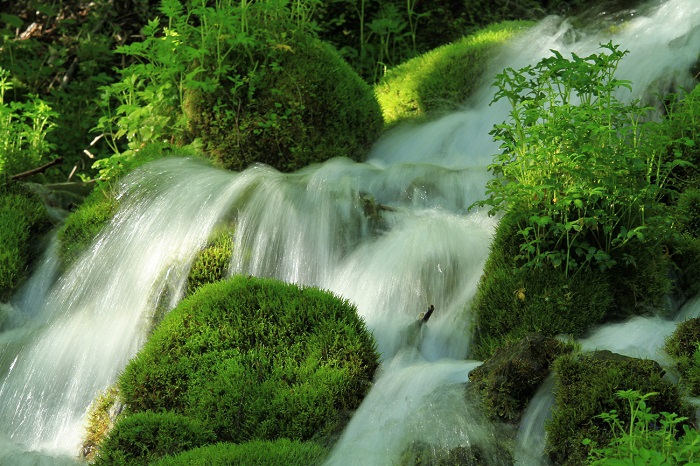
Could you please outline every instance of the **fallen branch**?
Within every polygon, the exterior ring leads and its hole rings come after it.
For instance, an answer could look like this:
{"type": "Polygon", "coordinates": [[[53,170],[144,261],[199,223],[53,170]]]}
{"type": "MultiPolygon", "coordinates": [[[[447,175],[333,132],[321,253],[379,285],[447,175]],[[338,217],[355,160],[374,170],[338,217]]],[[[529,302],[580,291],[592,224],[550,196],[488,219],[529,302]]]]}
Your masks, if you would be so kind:
{"type": "Polygon", "coordinates": [[[13,175],[9,178],[12,180],[20,180],[42,172],[55,165],[61,164],[64,160],[60,157],[59,157],[43,165],[27,171],[13,175]]]}

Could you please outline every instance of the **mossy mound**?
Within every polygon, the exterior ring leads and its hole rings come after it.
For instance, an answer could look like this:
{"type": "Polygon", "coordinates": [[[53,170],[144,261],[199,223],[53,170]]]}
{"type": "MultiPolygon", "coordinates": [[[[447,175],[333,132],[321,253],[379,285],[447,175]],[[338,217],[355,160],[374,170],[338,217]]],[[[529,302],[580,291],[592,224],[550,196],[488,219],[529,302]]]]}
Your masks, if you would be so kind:
{"type": "Polygon", "coordinates": [[[195,258],[187,278],[187,285],[186,294],[191,295],[199,288],[205,284],[212,283],[222,280],[226,277],[230,264],[233,252],[233,239],[230,231],[222,231],[214,236],[204,249],[199,252],[195,258]]]}
{"type": "Polygon", "coordinates": [[[204,286],[167,315],[151,336],[146,345],[126,367],[119,379],[121,395],[130,412],[172,410],[198,420],[215,432],[219,441],[271,440],[281,438],[308,440],[321,431],[332,431],[343,417],[341,412],[356,409],[366,392],[379,361],[373,340],[353,306],[327,292],[312,288],[302,288],[274,280],[238,276],[231,279],[204,286]]]}
{"type": "Polygon", "coordinates": [[[92,461],[97,453],[100,444],[106,437],[113,427],[116,420],[123,410],[123,406],[116,386],[111,386],[96,398],[89,408],[87,417],[86,434],[81,447],[80,457],[88,461],[92,461]]]}
{"type": "Polygon", "coordinates": [[[213,432],[205,427],[198,421],[173,412],[143,412],[124,417],[119,420],[101,445],[94,462],[95,466],[126,466],[147,465],[164,456],[174,454],[214,442],[215,438],[213,432]]]}
{"type": "Polygon", "coordinates": [[[483,82],[483,74],[494,53],[517,34],[529,28],[533,23],[522,21],[511,21],[492,25],[456,42],[439,47],[391,69],[387,73],[375,87],[375,92],[382,109],[382,113],[387,124],[393,124],[410,121],[415,123],[456,110],[464,105],[467,99],[483,82]]]}
{"type": "Polygon", "coordinates": [[[674,332],[667,340],[665,346],[665,350],[672,356],[681,375],[680,386],[688,391],[691,396],[700,396],[700,318],[694,318],[685,321],[679,324],[674,332]]]}
{"type": "Polygon", "coordinates": [[[498,347],[518,340],[533,331],[548,336],[563,334],[581,336],[593,325],[599,323],[612,310],[613,296],[608,275],[599,271],[580,270],[575,276],[567,278],[561,270],[550,267],[532,268],[519,268],[515,257],[519,254],[517,242],[517,226],[507,214],[499,224],[472,308],[475,318],[475,331],[472,357],[482,360],[488,359],[498,347]]]}
{"type": "Polygon", "coordinates": [[[165,457],[154,465],[158,466],[257,466],[261,465],[270,466],[311,466],[321,464],[327,453],[322,447],[312,442],[302,442],[285,439],[281,439],[274,441],[255,441],[238,444],[228,443],[220,443],[194,449],[172,457],[165,457]]]}
{"type": "Polygon", "coordinates": [[[555,361],[555,404],[551,419],[546,426],[549,458],[556,464],[563,466],[585,465],[591,445],[583,445],[583,440],[588,438],[598,445],[608,445],[612,437],[609,425],[597,415],[615,410],[624,424],[630,417],[628,401],[615,397],[618,390],[636,390],[643,394],[658,392],[646,402],[652,412],[667,412],[687,416],[691,412],[684,404],[676,386],[664,378],[664,370],[654,361],[631,358],[606,351],[599,351],[580,355],[565,355],[555,361]]]}
{"type": "Polygon", "coordinates": [[[186,96],[186,108],[190,129],[195,137],[201,137],[205,148],[220,166],[233,170],[241,170],[254,163],[263,163],[284,171],[293,171],[313,163],[340,156],[359,161],[363,160],[370,146],[378,137],[383,126],[380,108],[371,89],[329,45],[298,32],[291,32],[284,42],[255,50],[250,60],[242,60],[238,56],[239,65],[252,67],[251,63],[256,63],[257,69],[236,85],[232,82],[223,83],[224,88],[212,93],[193,91],[186,96]]]}
{"type": "Polygon", "coordinates": [[[558,356],[573,351],[573,346],[552,338],[533,333],[516,342],[497,349],[493,356],[483,364],[470,372],[468,390],[477,390],[488,414],[493,418],[509,422],[517,422],[531,398],[550,372],[550,366],[558,356]]]}
{"type": "Polygon", "coordinates": [[[455,465],[474,466],[504,466],[513,464],[513,459],[510,453],[507,449],[486,449],[482,448],[478,445],[460,446],[453,448],[447,448],[443,446],[432,444],[426,442],[418,441],[410,444],[402,453],[399,462],[400,466],[451,466],[455,465]]]}
{"type": "Polygon", "coordinates": [[[37,256],[39,251],[35,242],[37,236],[47,231],[51,225],[46,209],[41,199],[28,188],[19,183],[13,182],[4,185],[0,179],[0,302],[7,301],[26,278],[31,263],[37,256]]]}
{"type": "Polygon", "coordinates": [[[76,211],[69,215],[64,224],[60,229],[58,233],[59,244],[60,244],[58,253],[62,269],[68,269],[94,240],[101,230],[113,216],[117,209],[118,203],[111,193],[100,189],[94,189],[76,211]]]}

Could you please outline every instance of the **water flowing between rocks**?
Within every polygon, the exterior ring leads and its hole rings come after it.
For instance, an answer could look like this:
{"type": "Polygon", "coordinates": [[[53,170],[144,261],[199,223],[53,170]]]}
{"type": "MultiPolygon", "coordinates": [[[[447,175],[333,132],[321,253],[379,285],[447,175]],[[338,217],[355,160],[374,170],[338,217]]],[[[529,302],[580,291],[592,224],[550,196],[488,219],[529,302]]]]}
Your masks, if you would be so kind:
{"type": "MultiPolygon", "coordinates": [[[[192,259],[220,223],[235,224],[234,252],[229,273],[253,274],[327,289],[353,302],[376,339],[383,360],[374,385],[333,450],[327,464],[396,465],[403,450],[413,442],[432,442],[448,448],[478,444],[486,454],[498,444],[499,428],[485,421],[463,393],[469,373],[480,362],[465,360],[470,344],[470,307],[498,220],[468,206],[483,196],[491,157],[498,149],[487,132],[506,118],[506,107],[488,104],[492,98],[491,77],[506,66],[516,68],[536,62],[554,49],[586,56],[611,39],[631,52],[622,62],[617,77],[633,81],[635,99],[658,89],[690,84],[690,71],[700,53],[700,1],[670,0],[628,13],[618,26],[577,30],[560,18],[548,18],[493,58],[490,76],[464,109],[425,125],[395,130],[375,146],[364,164],[338,158],[288,175],[265,167],[253,167],[241,173],[225,172],[185,158],[155,162],[129,175],[120,186],[118,214],[68,272],[57,273],[55,253],[50,252],[24,290],[0,309],[5,316],[0,341],[0,464],[73,464],[82,439],[87,408],[98,393],[106,389],[143,344],[160,296],[169,296],[165,306],[172,309],[181,298],[192,259]],[[432,303],[437,311],[415,336],[405,332],[432,303]]],[[[673,331],[673,321],[637,318],[633,321],[604,327],[583,342],[585,348],[607,348],[636,356],[659,357],[663,336],[673,331]]],[[[540,439],[548,401],[545,393],[533,402],[520,430],[519,464],[541,464],[541,450],[527,447],[540,439]]],[[[682,310],[684,317],[698,314],[700,307],[695,301],[682,310]]]]}

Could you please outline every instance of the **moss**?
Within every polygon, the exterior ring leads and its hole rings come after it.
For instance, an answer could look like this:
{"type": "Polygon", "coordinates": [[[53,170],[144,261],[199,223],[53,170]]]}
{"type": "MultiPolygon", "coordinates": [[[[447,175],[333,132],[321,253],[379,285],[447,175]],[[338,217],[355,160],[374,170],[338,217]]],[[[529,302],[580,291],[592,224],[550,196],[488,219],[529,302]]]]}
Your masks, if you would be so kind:
{"type": "Polygon", "coordinates": [[[399,462],[400,466],[450,466],[454,465],[477,466],[491,466],[513,464],[513,459],[510,454],[506,449],[500,449],[491,451],[481,448],[477,445],[460,446],[452,448],[448,448],[441,446],[421,441],[417,441],[411,443],[402,453],[399,462]]]}
{"type": "MultiPolygon", "coordinates": [[[[359,161],[363,160],[369,147],[378,137],[383,125],[380,109],[371,89],[329,45],[300,33],[289,32],[283,43],[257,50],[252,62],[258,63],[258,68],[235,86],[227,81],[229,87],[214,93],[190,92],[186,98],[186,107],[191,131],[195,137],[201,137],[205,147],[220,166],[234,170],[240,170],[254,163],[263,163],[284,171],[293,171],[313,163],[340,156],[359,161]]],[[[239,61],[238,66],[252,61],[231,55],[239,61]]]]}
{"type": "Polygon", "coordinates": [[[94,463],[97,466],[147,465],[168,454],[174,454],[214,442],[214,434],[199,422],[179,414],[168,412],[159,413],[145,412],[131,415],[120,419],[100,447],[94,463]]]}
{"type": "Polygon", "coordinates": [[[117,201],[110,193],[98,188],[91,193],[75,212],[70,215],[58,233],[59,244],[60,244],[58,253],[62,268],[66,269],[72,265],[94,240],[101,230],[113,216],[117,209],[117,201]]]}
{"type": "Polygon", "coordinates": [[[123,406],[119,397],[118,389],[116,386],[112,386],[99,395],[89,408],[87,419],[86,435],[81,448],[81,458],[89,461],[93,460],[98,450],[98,446],[106,437],[113,427],[117,416],[121,413],[123,406]]]}
{"type": "Polygon", "coordinates": [[[665,346],[665,350],[672,356],[681,375],[680,386],[688,391],[691,396],[700,396],[700,318],[692,318],[679,324],[674,332],[667,340],[665,346]]]}
{"type": "Polygon", "coordinates": [[[573,346],[552,338],[547,338],[539,334],[529,334],[517,342],[497,349],[492,357],[483,364],[470,372],[468,390],[478,391],[488,415],[494,419],[510,422],[517,422],[537,389],[550,372],[550,366],[558,356],[573,351],[573,346]]]}
{"type": "Polygon", "coordinates": [[[38,256],[38,250],[36,242],[37,237],[48,230],[51,225],[46,209],[40,198],[24,185],[14,182],[3,184],[0,180],[0,302],[9,300],[12,295],[26,278],[32,261],[38,256]]]}
{"type": "Polygon", "coordinates": [[[166,457],[157,462],[154,466],[227,466],[231,465],[242,466],[311,466],[320,464],[326,455],[326,451],[320,446],[312,442],[300,442],[287,439],[282,439],[274,441],[255,441],[238,444],[222,443],[197,448],[172,457],[166,457]]]}
{"type": "Polygon", "coordinates": [[[387,124],[394,124],[407,121],[418,122],[430,117],[453,111],[463,106],[467,99],[482,82],[485,69],[493,55],[501,46],[532,24],[528,22],[516,21],[495,24],[451,44],[439,47],[389,70],[374,89],[382,109],[382,113],[387,124]]]}
{"type": "Polygon", "coordinates": [[[214,236],[205,248],[196,255],[187,278],[187,295],[191,295],[200,287],[206,284],[222,280],[226,277],[230,264],[233,252],[232,234],[228,231],[222,231],[214,236]]]}
{"type": "Polygon", "coordinates": [[[586,464],[590,445],[583,445],[582,441],[587,438],[599,445],[607,445],[613,436],[608,424],[597,415],[616,410],[621,421],[630,418],[628,402],[615,397],[616,392],[622,390],[637,390],[641,393],[659,392],[657,396],[650,398],[647,403],[653,412],[675,412],[682,416],[691,414],[688,407],[684,405],[676,387],[664,378],[664,371],[655,361],[630,358],[605,351],[592,353],[562,356],[555,363],[555,404],[551,419],[546,425],[548,443],[547,451],[554,464],[569,466],[586,464]]]}
{"type": "Polygon", "coordinates": [[[555,336],[559,334],[581,335],[593,325],[602,321],[611,310],[613,302],[609,277],[605,273],[583,269],[574,276],[567,278],[560,270],[549,267],[519,269],[515,258],[518,254],[517,226],[507,214],[499,224],[472,308],[475,318],[473,358],[487,360],[496,349],[510,342],[514,342],[531,332],[537,332],[547,336],[555,336]]]}
{"type": "Polygon", "coordinates": [[[363,398],[378,363],[374,342],[352,305],[326,292],[312,288],[302,288],[273,280],[240,276],[204,286],[167,315],[144,347],[125,369],[118,381],[122,395],[131,412],[172,410],[199,420],[214,430],[219,441],[269,440],[284,437],[306,440],[338,422],[342,411],[355,409],[363,398]]]}

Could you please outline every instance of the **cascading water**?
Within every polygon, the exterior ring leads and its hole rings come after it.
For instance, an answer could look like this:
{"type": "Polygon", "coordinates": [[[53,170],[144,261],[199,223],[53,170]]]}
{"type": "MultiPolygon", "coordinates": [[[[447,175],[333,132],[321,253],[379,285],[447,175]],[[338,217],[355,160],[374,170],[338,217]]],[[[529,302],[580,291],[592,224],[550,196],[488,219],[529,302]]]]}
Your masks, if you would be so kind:
{"type": "MultiPolygon", "coordinates": [[[[470,305],[486,258],[496,220],[467,207],[484,195],[488,164],[497,148],[487,132],[506,118],[507,108],[488,105],[492,92],[486,84],[464,110],[420,127],[397,130],[375,146],[364,165],[339,158],[292,174],[282,174],[265,167],[253,167],[239,174],[224,172],[184,159],[161,161],[143,168],[123,180],[118,214],[74,266],[56,280],[48,258],[43,272],[28,283],[32,290],[14,300],[15,325],[0,334],[0,463],[53,464],[75,457],[83,432],[84,415],[92,399],[109,385],[146,339],[150,322],[162,296],[168,296],[167,308],[176,305],[195,252],[203,246],[217,224],[235,222],[234,253],[230,273],[254,274],[328,289],[354,302],[377,340],[383,363],[373,387],[328,460],[329,464],[393,464],[412,442],[424,441],[446,448],[492,444],[499,429],[484,421],[462,394],[470,370],[479,363],[463,360],[469,351],[470,305]],[[417,327],[417,315],[431,304],[437,309],[428,323],[417,327]]],[[[631,52],[623,61],[617,76],[633,81],[636,98],[659,86],[689,84],[691,68],[700,54],[700,1],[670,0],[627,17],[614,34],[575,32],[567,22],[550,17],[493,59],[493,74],[506,66],[517,68],[537,61],[552,49],[584,55],[596,52],[599,44],[612,40],[631,52]]],[[[537,454],[525,450],[519,464],[539,464],[537,454]]]]}

